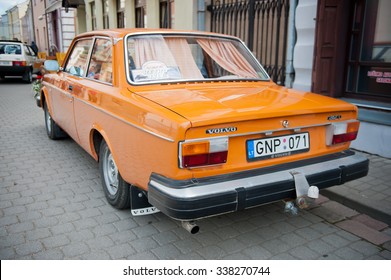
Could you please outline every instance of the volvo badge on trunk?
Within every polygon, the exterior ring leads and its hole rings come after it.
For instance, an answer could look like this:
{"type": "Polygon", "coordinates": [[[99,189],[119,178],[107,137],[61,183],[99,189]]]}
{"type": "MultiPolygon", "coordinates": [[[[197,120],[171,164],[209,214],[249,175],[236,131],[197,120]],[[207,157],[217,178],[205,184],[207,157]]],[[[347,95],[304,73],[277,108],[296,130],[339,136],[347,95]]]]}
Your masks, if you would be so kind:
{"type": "Polygon", "coordinates": [[[207,129],[206,132],[208,134],[215,134],[226,133],[233,132],[237,131],[237,127],[227,127],[223,128],[217,128],[207,129]]]}

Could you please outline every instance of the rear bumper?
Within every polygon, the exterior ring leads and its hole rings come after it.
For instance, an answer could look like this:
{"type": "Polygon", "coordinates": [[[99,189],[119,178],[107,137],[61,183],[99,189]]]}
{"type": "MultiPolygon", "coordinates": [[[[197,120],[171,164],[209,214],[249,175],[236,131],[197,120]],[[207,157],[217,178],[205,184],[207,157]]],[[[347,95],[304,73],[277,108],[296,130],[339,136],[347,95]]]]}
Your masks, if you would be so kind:
{"type": "Polygon", "coordinates": [[[165,214],[175,219],[184,220],[193,220],[215,215],[236,211],[288,198],[296,198],[295,182],[292,173],[297,172],[304,174],[310,185],[314,185],[321,189],[341,184],[367,175],[370,161],[365,157],[349,150],[344,152],[276,167],[265,168],[237,173],[206,178],[180,181],[167,178],[157,174],[152,174],[149,184],[148,197],[149,203],[156,207],[165,214]]]}
{"type": "Polygon", "coordinates": [[[24,73],[29,69],[31,69],[31,66],[0,66],[0,76],[23,76],[24,73]]]}

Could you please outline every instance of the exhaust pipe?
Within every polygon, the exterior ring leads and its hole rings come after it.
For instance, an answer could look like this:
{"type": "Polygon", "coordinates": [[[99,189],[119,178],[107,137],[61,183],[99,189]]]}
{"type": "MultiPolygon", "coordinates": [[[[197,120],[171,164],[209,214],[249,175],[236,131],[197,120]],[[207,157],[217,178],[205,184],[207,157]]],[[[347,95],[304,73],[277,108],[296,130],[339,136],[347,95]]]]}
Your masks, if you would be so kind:
{"type": "Polygon", "coordinates": [[[199,232],[199,226],[193,221],[182,221],[182,227],[190,233],[193,234],[195,234],[199,232]]]}

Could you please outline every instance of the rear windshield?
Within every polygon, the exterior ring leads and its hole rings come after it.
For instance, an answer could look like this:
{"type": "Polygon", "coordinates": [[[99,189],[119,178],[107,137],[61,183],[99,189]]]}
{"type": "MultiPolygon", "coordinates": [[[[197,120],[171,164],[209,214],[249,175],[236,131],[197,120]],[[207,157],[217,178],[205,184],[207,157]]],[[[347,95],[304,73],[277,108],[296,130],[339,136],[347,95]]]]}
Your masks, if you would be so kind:
{"type": "Polygon", "coordinates": [[[128,64],[128,78],[131,83],[139,83],[174,82],[183,81],[244,80],[268,80],[269,78],[263,68],[241,41],[224,37],[181,35],[149,35],[145,35],[129,36],[126,41],[128,64]]]}
{"type": "Polygon", "coordinates": [[[6,54],[21,55],[22,53],[22,49],[20,44],[4,43],[0,43],[0,54],[6,54]]]}

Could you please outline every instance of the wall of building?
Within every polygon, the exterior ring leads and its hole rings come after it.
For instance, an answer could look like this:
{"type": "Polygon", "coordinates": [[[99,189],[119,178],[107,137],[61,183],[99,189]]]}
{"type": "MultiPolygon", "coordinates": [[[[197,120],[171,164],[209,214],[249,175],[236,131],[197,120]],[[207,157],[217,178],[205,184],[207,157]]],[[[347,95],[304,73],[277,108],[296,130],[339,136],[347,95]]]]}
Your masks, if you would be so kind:
{"type": "MultiPolygon", "coordinates": [[[[173,17],[174,19],[172,28],[186,30],[194,30],[198,29],[198,5],[200,1],[196,0],[178,0],[174,2],[174,13],[173,17]]],[[[97,29],[103,29],[103,0],[85,0],[86,24],[86,31],[92,31],[92,5],[95,5],[95,14],[97,26],[97,29]]],[[[160,28],[160,0],[148,0],[146,3],[146,13],[145,22],[146,28],[160,28]]],[[[125,27],[130,28],[135,28],[135,12],[136,0],[125,0],[125,27]]],[[[109,24],[109,28],[117,28],[116,0],[109,0],[109,7],[110,13],[109,24]]]]}
{"type": "Polygon", "coordinates": [[[44,52],[48,53],[48,45],[47,30],[46,25],[47,19],[46,21],[45,6],[45,1],[36,0],[31,2],[33,2],[34,27],[35,41],[35,42],[38,48],[39,52],[44,52]]]}
{"type": "Polygon", "coordinates": [[[71,44],[73,39],[74,38],[76,34],[75,29],[75,10],[70,8],[68,12],[66,12],[64,8],[60,9],[61,22],[60,27],[61,25],[61,42],[60,51],[62,52],[66,52],[71,44]]]}
{"type": "Polygon", "coordinates": [[[26,9],[21,13],[20,14],[22,34],[22,41],[31,44],[31,42],[35,40],[33,25],[33,13],[31,3],[29,0],[25,2],[26,4],[26,9]]]}
{"type": "MultiPolygon", "coordinates": [[[[312,83],[312,75],[316,33],[315,32],[317,12],[317,1],[309,0],[299,0],[296,12],[296,18],[295,25],[297,37],[297,41],[294,47],[294,52],[293,63],[295,74],[294,81],[292,87],[296,89],[307,91],[311,91],[312,83]]],[[[386,157],[391,158],[391,151],[389,143],[389,139],[391,139],[391,126],[368,120],[367,115],[368,110],[363,107],[359,107],[359,119],[361,123],[359,134],[357,139],[353,141],[351,147],[358,150],[386,157]]]]}
{"type": "Polygon", "coordinates": [[[17,6],[16,6],[7,11],[9,16],[9,33],[10,39],[14,39],[21,40],[21,35],[20,22],[18,8],[17,6]]]}
{"type": "Polygon", "coordinates": [[[358,150],[367,152],[373,154],[379,155],[384,157],[391,158],[391,150],[390,146],[391,132],[391,127],[389,126],[366,122],[361,122],[358,136],[356,140],[352,142],[352,147],[358,150]]]}
{"type": "Polygon", "coordinates": [[[9,29],[9,25],[8,16],[5,12],[5,14],[1,15],[0,30],[0,38],[3,39],[10,39],[9,29]]]}
{"type": "Polygon", "coordinates": [[[175,1],[175,10],[178,11],[175,15],[175,22],[173,27],[176,29],[187,30],[197,30],[197,22],[198,24],[197,17],[197,2],[199,1],[191,0],[184,0],[180,1],[175,1]]]}
{"type": "Polygon", "coordinates": [[[293,66],[295,73],[295,77],[292,88],[307,91],[311,91],[312,76],[313,58],[315,43],[315,27],[316,23],[315,21],[317,10],[317,1],[311,0],[300,0],[296,9],[296,23],[297,41],[294,48],[293,66]]]}
{"type": "Polygon", "coordinates": [[[86,11],[85,6],[80,6],[74,11],[75,13],[74,15],[76,19],[76,28],[75,30],[76,34],[80,34],[85,32],[87,31],[86,20],[86,11]]]}
{"type": "Polygon", "coordinates": [[[34,40],[33,27],[33,21],[32,8],[30,0],[26,0],[26,1],[14,6],[5,12],[5,13],[1,18],[1,25],[0,37],[4,37],[4,39],[16,39],[25,42],[30,43],[34,40]]]}

